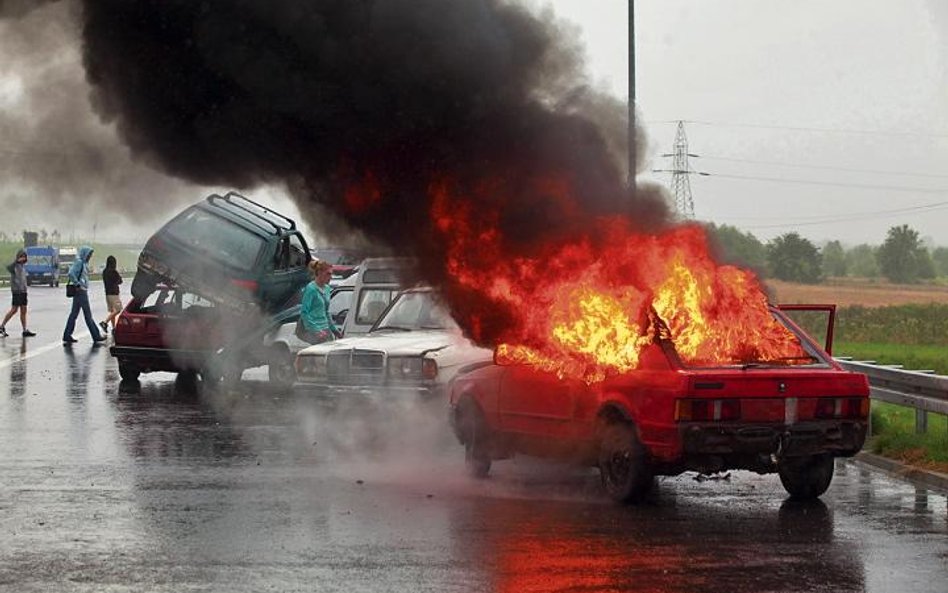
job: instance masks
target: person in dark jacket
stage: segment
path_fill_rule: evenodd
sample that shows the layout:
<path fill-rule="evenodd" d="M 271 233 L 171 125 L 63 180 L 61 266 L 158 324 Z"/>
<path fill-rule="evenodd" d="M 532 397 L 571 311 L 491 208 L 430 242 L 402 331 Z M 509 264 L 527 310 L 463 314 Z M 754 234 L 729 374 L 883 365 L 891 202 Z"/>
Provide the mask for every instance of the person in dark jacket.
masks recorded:
<path fill-rule="evenodd" d="M 5 337 L 9 335 L 5 328 L 6 323 L 19 311 L 23 337 L 31 337 L 37 335 L 27 328 L 27 284 L 25 268 L 27 257 L 25 250 L 20 249 L 17 253 L 14 261 L 7 268 L 11 275 L 11 282 L 12 304 L 0 325 L 0 337 Z"/>
<path fill-rule="evenodd" d="M 121 276 L 116 267 L 117 262 L 115 256 L 109 255 L 107 258 L 105 268 L 102 274 L 102 277 L 105 289 L 106 301 L 109 313 L 105 320 L 101 321 L 99 324 L 103 332 L 108 334 L 110 321 L 114 332 L 116 320 L 123 308 L 120 296 L 120 285 L 123 281 Z"/>
<path fill-rule="evenodd" d="M 85 322 L 93 339 L 94 344 L 107 340 L 101 334 L 98 326 L 95 322 L 91 312 L 88 294 L 88 266 L 94 250 L 88 246 L 82 246 L 78 249 L 77 256 L 68 273 L 68 283 L 76 286 L 71 309 L 63 334 L 63 345 L 69 345 L 77 341 L 72 335 L 79 312 L 82 311 Z"/>

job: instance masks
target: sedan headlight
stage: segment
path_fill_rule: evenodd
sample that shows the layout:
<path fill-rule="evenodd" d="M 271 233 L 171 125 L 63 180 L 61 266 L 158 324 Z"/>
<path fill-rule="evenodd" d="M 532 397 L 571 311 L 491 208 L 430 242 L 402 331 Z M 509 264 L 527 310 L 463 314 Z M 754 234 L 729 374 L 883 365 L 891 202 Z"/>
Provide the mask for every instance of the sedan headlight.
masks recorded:
<path fill-rule="evenodd" d="M 416 379 L 422 378 L 422 359 L 419 357 L 397 357 L 388 359 L 388 377 L 395 380 Z"/>
<path fill-rule="evenodd" d="M 298 377 L 303 378 L 307 377 L 314 378 L 325 377 L 327 373 L 327 359 L 325 355 L 299 355 L 296 360 L 296 368 Z"/>

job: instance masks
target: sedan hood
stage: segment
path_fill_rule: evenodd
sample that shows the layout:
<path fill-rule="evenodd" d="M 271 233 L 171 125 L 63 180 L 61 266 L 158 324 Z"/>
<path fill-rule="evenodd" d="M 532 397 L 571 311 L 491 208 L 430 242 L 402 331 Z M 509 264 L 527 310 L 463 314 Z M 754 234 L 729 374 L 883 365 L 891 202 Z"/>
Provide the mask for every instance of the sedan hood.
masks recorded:
<path fill-rule="evenodd" d="M 418 355 L 424 352 L 441 349 L 453 345 L 468 345 L 469 341 L 456 332 L 444 330 L 423 330 L 421 331 L 383 331 L 363 336 L 342 339 L 315 345 L 308 347 L 301 351 L 299 355 L 324 355 L 334 351 L 351 349 L 381 351 L 385 352 L 391 356 L 397 356 Z"/>

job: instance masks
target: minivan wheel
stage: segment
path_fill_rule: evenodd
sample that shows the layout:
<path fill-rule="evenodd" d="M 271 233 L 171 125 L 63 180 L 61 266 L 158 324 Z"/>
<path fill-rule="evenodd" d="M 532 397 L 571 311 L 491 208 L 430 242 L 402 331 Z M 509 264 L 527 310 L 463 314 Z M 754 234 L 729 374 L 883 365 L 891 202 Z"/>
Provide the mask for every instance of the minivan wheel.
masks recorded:
<path fill-rule="evenodd" d="M 488 476 L 492 462 L 488 445 L 488 428 L 479 410 L 472 403 L 460 407 L 458 411 L 460 415 L 459 426 L 465 448 L 465 464 L 468 474 L 473 477 L 481 479 Z"/>
<path fill-rule="evenodd" d="M 125 362 L 119 362 L 118 367 L 120 377 L 124 381 L 137 381 L 140 375 L 140 370 L 132 364 Z"/>
<path fill-rule="evenodd" d="M 233 365 L 223 365 L 215 363 L 210 363 L 201 369 L 200 373 L 202 381 L 206 387 L 217 390 L 228 391 L 236 387 L 242 376 L 243 369 Z"/>
<path fill-rule="evenodd" d="M 639 440 L 634 426 L 628 422 L 611 422 L 604 425 L 600 434 L 599 466 L 603 486 L 610 497 L 617 502 L 628 503 L 641 501 L 652 487 L 654 480 L 652 472 L 647 463 L 645 449 Z"/>
<path fill-rule="evenodd" d="M 833 478 L 835 462 L 833 456 L 828 454 L 819 454 L 810 456 L 786 457 L 779 460 L 777 466 L 778 473 L 782 484 L 793 500 L 811 500 L 819 497 L 827 490 Z"/>
<path fill-rule="evenodd" d="M 283 345 L 276 345 L 272 347 L 268 364 L 268 375 L 270 383 L 278 389 L 283 390 L 291 388 L 296 381 L 295 358 L 288 348 Z"/>

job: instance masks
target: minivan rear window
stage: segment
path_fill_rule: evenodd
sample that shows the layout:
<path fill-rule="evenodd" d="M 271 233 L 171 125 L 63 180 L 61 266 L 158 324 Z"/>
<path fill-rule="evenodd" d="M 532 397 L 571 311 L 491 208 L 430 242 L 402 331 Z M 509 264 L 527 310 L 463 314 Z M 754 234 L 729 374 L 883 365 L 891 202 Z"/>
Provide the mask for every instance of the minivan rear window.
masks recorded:
<path fill-rule="evenodd" d="M 199 208 L 193 208 L 172 220 L 165 226 L 165 232 L 179 242 L 210 259 L 241 270 L 249 270 L 253 268 L 259 253 L 264 244 L 264 239 L 230 221 Z"/>
<path fill-rule="evenodd" d="M 366 269 L 363 274 L 363 284 L 397 284 L 399 281 L 399 277 L 398 270 L 392 269 Z"/>

